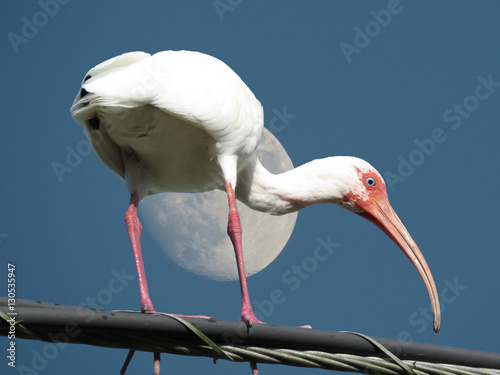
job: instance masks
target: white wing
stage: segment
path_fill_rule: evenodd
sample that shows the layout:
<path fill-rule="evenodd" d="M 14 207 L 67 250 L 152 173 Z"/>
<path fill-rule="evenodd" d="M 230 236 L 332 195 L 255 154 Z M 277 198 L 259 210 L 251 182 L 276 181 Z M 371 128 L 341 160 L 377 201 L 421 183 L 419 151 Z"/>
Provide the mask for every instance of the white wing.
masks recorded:
<path fill-rule="evenodd" d="M 261 137 L 263 125 L 263 112 L 261 104 L 237 74 L 221 61 L 213 57 L 198 52 L 182 51 L 166 51 L 152 55 L 142 52 L 133 52 L 121 55 L 101 63 L 89 71 L 71 110 L 73 117 L 84 122 L 96 117 L 96 106 L 127 108 L 135 108 L 149 104 L 169 113 L 179 117 L 189 123 L 204 130 L 216 140 L 217 151 L 219 155 L 239 155 L 250 154 L 256 149 Z"/>

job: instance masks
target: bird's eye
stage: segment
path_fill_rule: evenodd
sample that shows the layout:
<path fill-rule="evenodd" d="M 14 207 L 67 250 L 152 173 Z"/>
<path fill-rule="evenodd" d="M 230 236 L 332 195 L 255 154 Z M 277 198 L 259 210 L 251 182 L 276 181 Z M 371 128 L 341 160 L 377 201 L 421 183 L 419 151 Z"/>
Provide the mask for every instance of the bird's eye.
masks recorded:
<path fill-rule="evenodd" d="M 376 185 L 376 181 L 375 178 L 371 177 L 367 177 L 365 180 L 366 185 L 370 187 L 372 187 Z"/>

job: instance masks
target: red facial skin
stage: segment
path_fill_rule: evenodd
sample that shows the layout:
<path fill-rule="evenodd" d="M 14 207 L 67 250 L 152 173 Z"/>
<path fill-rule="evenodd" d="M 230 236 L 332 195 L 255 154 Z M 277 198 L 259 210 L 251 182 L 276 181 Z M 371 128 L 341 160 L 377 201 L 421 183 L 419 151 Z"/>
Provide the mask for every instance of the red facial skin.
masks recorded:
<path fill-rule="evenodd" d="M 434 318 L 434 331 L 438 333 L 440 326 L 440 309 L 438 295 L 434 280 L 426 261 L 418 247 L 401 221 L 390 205 L 387 195 L 385 184 L 378 173 L 373 171 L 362 172 L 358 169 L 358 176 L 363 184 L 366 192 L 367 198 L 351 192 L 344 197 L 344 200 L 362 210 L 356 213 L 375 224 L 391 238 L 412 262 L 419 272 L 428 291 L 431 301 Z"/>

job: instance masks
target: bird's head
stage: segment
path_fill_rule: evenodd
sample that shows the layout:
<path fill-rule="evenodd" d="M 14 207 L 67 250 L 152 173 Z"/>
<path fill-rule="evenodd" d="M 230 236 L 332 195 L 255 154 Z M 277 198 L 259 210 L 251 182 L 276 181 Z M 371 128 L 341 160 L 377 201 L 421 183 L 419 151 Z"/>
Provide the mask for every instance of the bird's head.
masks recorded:
<path fill-rule="evenodd" d="M 351 157 L 343 157 L 335 161 L 342 163 L 340 178 L 342 186 L 340 199 L 335 200 L 337 204 L 361 216 L 375 224 L 390 237 L 413 263 L 421 275 L 429 294 L 432 306 L 434 318 L 434 331 L 438 332 L 440 325 L 440 308 L 437 290 L 430 270 L 426 261 L 415 242 L 389 203 L 385 183 L 378 171 L 362 159 Z"/>

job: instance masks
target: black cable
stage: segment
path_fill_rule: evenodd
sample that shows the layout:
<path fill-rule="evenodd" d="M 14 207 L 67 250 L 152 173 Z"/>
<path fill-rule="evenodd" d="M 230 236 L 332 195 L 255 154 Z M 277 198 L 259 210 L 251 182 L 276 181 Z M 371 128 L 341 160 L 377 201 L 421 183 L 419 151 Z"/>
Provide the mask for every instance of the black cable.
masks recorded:
<path fill-rule="evenodd" d="M 136 312 L 107 311 L 25 300 L 17 300 L 15 310 L 17 312 L 16 319 L 36 337 L 18 327 L 16 331 L 16 337 L 49 341 L 62 341 L 112 347 L 151 351 L 163 346 L 190 346 L 193 342 L 204 344 L 194 333 L 177 321 L 161 315 L 143 314 Z M 218 345 L 231 345 L 247 347 L 282 348 L 301 350 L 313 350 L 331 353 L 342 353 L 363 356 L 385 356 L 374 345 L 362 337 L 347 333 L 271 325 L 255 324 L 248 329 L 244 323 L 211 319 L 184 318 L 207 336 Z M 500 369 L 500 354 L 452 347 L 383 338 L 373 338 L 402 360 L 410 360 L 458 365 L 479 368 Z M 7 335 L 11 324 L 0 318 L 0 335 Z M 0 298 L 0 312 L 8 314 L 7 298 Z"/>

